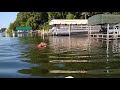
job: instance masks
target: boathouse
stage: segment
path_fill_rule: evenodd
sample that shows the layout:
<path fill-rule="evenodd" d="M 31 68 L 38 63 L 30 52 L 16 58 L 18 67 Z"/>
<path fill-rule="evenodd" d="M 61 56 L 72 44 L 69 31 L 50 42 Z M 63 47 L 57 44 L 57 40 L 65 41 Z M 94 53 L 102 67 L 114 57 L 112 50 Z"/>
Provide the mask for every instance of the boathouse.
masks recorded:
<path fill-rule="evenodd" d="M 70 35 L 75 34 L 86 33 L 87 35 L 88 31 L 88 27 L 89 29 L 88 24 L 88 20 L 86 19 L 54 19 L 50 21 L 49 24 L 49 25 L 53 26 L 51 27 L 53 28 L 48 31 L 54 35 Z M 95 30 L 101 29 L 100 28 L 100 26 L 92 26 L 91 28 Z"/>
<path fill-rule="evenodd" d="M 32 31 L 32 27 L 16 27 L 16 29 L 17 33 L 21 33 L 30 32 Z"/>
<path fill-rule="evenodd" d="M 101 29 L 99 33 L 95 34 L 91 34 L 91 31 L 93 30 L 89 29 L 89 32 L 88 32 L 90 36 L 94 37 L 95 38 L 107 38 L 116 39 L 120 38 L 120 15 L 106 14 L 97 14 L 99 15 L 95 15 L 89 18 L 88 19 L 88 25 L 90 26 L 97 25 L 101 25 Z"/>

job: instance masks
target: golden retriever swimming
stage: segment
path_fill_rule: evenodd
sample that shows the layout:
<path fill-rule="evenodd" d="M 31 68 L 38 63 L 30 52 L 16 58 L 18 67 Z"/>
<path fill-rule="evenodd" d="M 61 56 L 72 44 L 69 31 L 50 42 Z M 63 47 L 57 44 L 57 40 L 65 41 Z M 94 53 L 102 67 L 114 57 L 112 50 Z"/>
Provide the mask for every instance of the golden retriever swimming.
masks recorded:
<path fill-rule="evenodd" d="M 48 43 L 42 42 L 40 44 L 36 46 L 31 46 L 27 48 L 44 48 L 48 45 L 46 44 Z"/>
<path fill-rule="evenodd" d="M 42 42 L 36 47 L 40 48 L 48 46 L 47 45 L 47 43 L 43 42 Z"/>

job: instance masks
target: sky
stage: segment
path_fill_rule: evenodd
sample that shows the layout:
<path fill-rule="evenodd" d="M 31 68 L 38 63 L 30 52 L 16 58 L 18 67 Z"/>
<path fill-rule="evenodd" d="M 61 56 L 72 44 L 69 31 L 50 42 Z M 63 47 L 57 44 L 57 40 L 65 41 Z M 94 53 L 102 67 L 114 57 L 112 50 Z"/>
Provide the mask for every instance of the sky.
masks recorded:
<path fill-rule="evenodd" d="M 10 23 L 15 21 L 17 16 L 17 13 L 19 12 L 0 12 L 0 29 L 3 28 L 8 28 Z"/>

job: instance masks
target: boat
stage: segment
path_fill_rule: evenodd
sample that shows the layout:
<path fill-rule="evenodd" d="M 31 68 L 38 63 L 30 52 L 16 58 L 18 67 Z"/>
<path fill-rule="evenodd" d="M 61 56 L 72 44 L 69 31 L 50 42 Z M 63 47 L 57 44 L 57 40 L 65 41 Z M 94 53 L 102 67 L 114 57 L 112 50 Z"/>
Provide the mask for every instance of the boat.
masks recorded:
<path fill-rule="evenodd" d="M 70 19 L 72 20 L 68 19 L 53 19 L 55 20 L 51 20 L 49 24 L 50 25 L 53 27 L 50 29 L 49 28 L 49 33 L 51 33 L 53 35 L 76 35 L 85 34 L 83 35 L 88 34 L 88 29 L 91 27 L 87 25 L 88 20 L 86 19 Z M 98 32 L 98 29 L 99 31 L 101 27 L 99 26 L 92 26 L 91 28 L 93 32 Z"/>

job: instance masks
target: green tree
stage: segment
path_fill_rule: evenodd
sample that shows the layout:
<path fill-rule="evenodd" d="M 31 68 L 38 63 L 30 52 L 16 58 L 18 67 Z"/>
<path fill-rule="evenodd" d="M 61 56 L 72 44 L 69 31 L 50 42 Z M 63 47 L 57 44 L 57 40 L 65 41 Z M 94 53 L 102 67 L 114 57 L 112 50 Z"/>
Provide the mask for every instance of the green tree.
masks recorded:
<path fill-rule="evenodd" d="M 64 12 L 48 12 L 48 18 L 49 20 L 56 19 L 62 19 L 66 17 L 66 13 Z"/>
<path fill-rule="evenodd" d="M 66 19 L 75 19 L 75 15 L 69 12 L 66 17 Z"/>
<path fill-rule="evenodd" d="M 30 26 L 34 29 L 32 30 L 36 30 L 39 29 L 39 26 L 47 22 L 48 22 L 48 16 L 47 12 L 19 12 L 17 15 L 17 16 L 16 20 L 12 23 L 12 25 L 13 26 L 9 25 L 10 29 L 9 27 L 10 30 L 15 30 L 16 27 L 23 26 Z"/>

